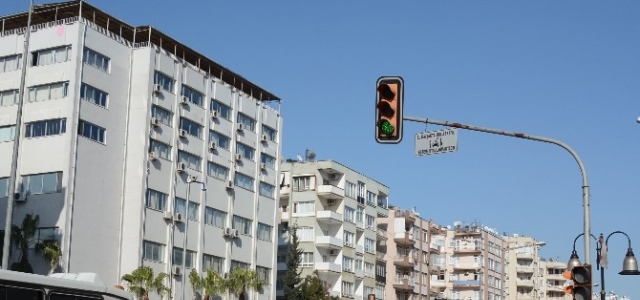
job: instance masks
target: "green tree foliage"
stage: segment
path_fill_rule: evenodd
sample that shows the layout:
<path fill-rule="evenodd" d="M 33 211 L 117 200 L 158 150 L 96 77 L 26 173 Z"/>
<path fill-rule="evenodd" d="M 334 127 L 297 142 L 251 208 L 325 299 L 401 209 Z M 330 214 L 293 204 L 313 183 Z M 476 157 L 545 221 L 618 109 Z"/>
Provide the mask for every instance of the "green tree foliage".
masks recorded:
<path fill-rule="evenodd" d="M 300 300 L 338 300 L 339 297 L 330 295 L 328 289 L 324 285 L 321 279 L 319 277 L 317 269 L 313 274 L 306 277 L 303 282 L 301 286 L 301 296 Z"/>
<path fill-rule="evenodd" d="M 300 266 L 301 263 L 303 250 L 299 246 L 299 240 L 297 234 L 297 226 L 294 226 L 291 230 L 290 241 L 286 259 L 287 269 L 283 279 L 284 289 L 284 297 L 288 300 L 296 300 L 300 299 L 302 295 L 301 284 L 302 282 Z"/>
<path fill-rule="evenodd" d="M 207 270 L 205 278 L 199 276 L 198 272 L 194 269 L 192 269 L 189 275 L 190 282 L 194 293 L 197 293 L 203 296 L 204 300 L 208 300 L 222 293 L 226 290 L 227 283 L 221 275 L 216 272 L 212 270 Z"/>
<path fill-rule="evenodd" d="M 258 291 L 262 286 L 263 282 L 259 278 L 258 273 L 254 270 L 247 269 L 241 268 L 235 268 L 229 275 L 229 277 L 226 281 L 226 286 L 230 293 L 237 295 L 239 300 L 247 300 L 247 292 L 250 290 Z"/>
<path fill-rule="evenodd" d="M 28 250 L 34 246 L 36 253 L 40 255 L 49 262 L 51 269 L 53 269 L 59 265 L 62 254 L 60 246 L 57 240 L 49 239 L 39 242 L 34 238 L 37 232 L 39 224 L 39 215 L 26 214 L 20 226 L 13 225 L 11 231 L 11 243 L 19 249 L 19 260 L 11 265 L 11 270 L 22 272 L 33 273 L 33 269 L 29 261 Z"/>
<path fill-rule="evenodd" d="M 153 292 L 161 296 L 171 291 L 164 283 L 165 279 L 169 276 L 166 273 L 162 272 L 155 276 L 152 268 L 148 266 L 141 266 L 129 274 L 125 274 L 121 279 L 126 282 L 127 290 L 137 296 L 138 299 L 149 300 L 149 293 Z"/>

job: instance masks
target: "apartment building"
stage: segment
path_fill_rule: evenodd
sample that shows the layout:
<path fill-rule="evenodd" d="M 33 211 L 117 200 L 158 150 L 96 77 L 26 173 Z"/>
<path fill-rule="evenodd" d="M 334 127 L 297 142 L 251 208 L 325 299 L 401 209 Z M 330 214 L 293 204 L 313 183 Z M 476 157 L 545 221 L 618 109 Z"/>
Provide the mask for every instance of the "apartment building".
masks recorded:
<path fill-rule="evenodd" d="M 27 20 L 26 11 L 3 17 L 0 35 L 0 156 L 11 157 L 15 131 L 22 61 L 27 59 L 27 64 L 18 166 L 20 196 L 15 203 L 13 223 L 18 225 L 27 212 L 40 215 L 40 227 L 36 239 L 55 238 L 60 242 L 63 254 L 60 268 L 67 272 L 95 272 L 108 284 L 119 283 L 121 276 L 142 265 L 170 274 L 169 284 L 176 299 L 191 299 L 192 292 L 186 275 L 192 270 L 212 269 L 223 275 L 238 267 L 255 269 L 267 283 L 259 293 L 248 295 L 252 299 L 271 299 L 275 296 L 276 201 L 279 197 L 278 181 L 282 122 L 276 96 L 153 27 L 133 27 L 82 0 L 40 5 L 34 9 L 28 57 L 22 56 Z M 6 208 L 11 159 L 4 159 L 0 162 L 1 212 Z M 48 272 L 48 265 L 30 253 L 37 274 Z M 0 213 L 0 223 L 5 224 L 5 213 Z M 12 263 L 17 259 L 18 251 L 13 251 Z"/>
<path fill-rule="evenodd" d="M 430 279 L 438 280 L 441 273 L 444 269 L 444 261 L 443 250 L 445 243 L 445 236 L 441 226 L 429 220 L 422 219 L 415 209 L 407 210 L 390 206 L 389 217 L 379 218 L 378 223 L 379 229 L 387 233 L 386 250 L 387 260 L 386 265 L 387 277 L 386 295 L 387 299 L 400 300 L 427 300 L 440 294 L 445 285 L 436 283 L 434 287 L 430 289 Z"/>
<path fill-rule="evenodd" d="M 506 295 L 508 299 L 528 300 L 541 299 L 546 299 L 546 285 L 545 274 L 547 271 L 545 266 L 541 263 L 540 248 L 546 244 L 532 237 L 513 234 L 504 238 L 507 244 L 505 251 L 507 280 L 505 286 Z M 566 262 L 563 266 L 556 264 L 548 264 L 553 268 L 557 267 L 566 269 Z"/>
<path fill-rule="evenodd" d="M 461 222 L 455 222 L 453 228 L 447 230 L 447 246 L 446 250 L 448 282 L 447 280 L 443 299 L 468 299 L 472 300 L 487 299 L 492 300 L 513 299 L 503 296 L 503 285 L 505 276 L 503 272 L 504 261 L 503 250 L 505 246 L 505 242 L 496 230 L 484 226 L 480 226 L 474 222 L 466 225 Z"/>
<path fill-rule="evenodd" d="M 555 259 L 548 259 L 540 258 L 539 262 L 543 272 L 541 280 L 541 295 L 544 295 L 539 299 L 558 300 L 571 299 L 571 295 L 566 295 L 564 288 L 571 283 L 563 275 L 567 268 L 567 262 L 562 262 Z"/>
<path fill-rule="evenodd" d="M 289 160 L 282 164 L 279 207 L 280 211 L 278 222 L 278 278 L 277 297 L 283 297 L 282 279 L 286 271 L 286 254 L 288 248 L 291 228 L 296 226 L 303 254 L 302 259 L 302 276 L 306 277 L 316 271 L 332 295 L 348 299 L 365 299 L 370 294 L 376 294 L 377 299 L 384 299 L 385 281 L 375 281 L 385 274 L 380 258 L 385 256 L 377 254 L 378 237 L 385 234 L 377 230 L 376 218 L 387 216 L 389 212 L 387 207 L 389 188 L 382 184 L 335 161 L 330 160 L 312 161 L 307 154 L 306 160 Z"/>

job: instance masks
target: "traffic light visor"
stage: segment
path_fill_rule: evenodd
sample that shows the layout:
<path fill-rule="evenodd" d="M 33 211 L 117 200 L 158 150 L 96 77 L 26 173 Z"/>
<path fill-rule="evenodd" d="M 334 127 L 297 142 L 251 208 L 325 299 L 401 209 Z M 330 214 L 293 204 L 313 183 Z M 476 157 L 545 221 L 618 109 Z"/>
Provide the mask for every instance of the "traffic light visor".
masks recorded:
<path fill-rule="evenodd" d="M 591 278 L 590 270 L 585 267 L 581 266 L 579 267 L 575 267 L 572 271 L 572 278 L 576 284 L 587 284 L 590 282 Z"/>

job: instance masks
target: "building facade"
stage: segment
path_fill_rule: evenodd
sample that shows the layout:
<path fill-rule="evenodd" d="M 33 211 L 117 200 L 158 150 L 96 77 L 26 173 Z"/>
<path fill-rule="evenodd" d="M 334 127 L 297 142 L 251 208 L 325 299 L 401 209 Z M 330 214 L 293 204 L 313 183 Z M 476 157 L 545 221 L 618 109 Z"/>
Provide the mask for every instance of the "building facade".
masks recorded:
<path fill-rule="evenodd" d="M 295 227 L 303 253 L 301 266 L 303 278 L 317 271 L 331 295 L 349 299 L 365 299 L 370 294 L 376 294 L 378 299 L 384 299 L 384 281 L 380 282 L 376 275 L 385 275 L 384 270 L 379 268 L 382 263 L 377 248 L 380 233 L 377 229 L 377 219 L 388 215 L 387 201 L 389 193 L 388 187 L 335 161 L 301 161 L 289 160 L 282 164 L 279 210 L 278 279 L 277 297 L 283 297 L 284 293 L 281 281 L 286 271 L 286 261 L 291 229 Z"/>
<path fill-rule="evenodd" d="M 170 274 L 167 285 L 171 287 L 174 299 L 191 299 L 192 293 L 187 277 L 190 271 L 212 269 L 223 275 L 238 267 L 255 269 L 267 283 L 260 291 L 250 295 L 251 299 L 272 299 L 275 294 L 276 215 L 282 122 L 277 97 L 152 27 L 133 27 L 81 0 L 37 6 L 34 11 L 28 57 L 22 57 L 27 12 L 3 17 L 0 38 L 0 156 L 11 157 L 15 132 L 22 60 L 27 62 L 17 180 L 22 194 L 15 203 L 13 223 L 18 225 L 27 213 L 39 215 L 41 223 L 35 239 L 53 238 L 59 241 L 63 254 L 60 268 L 66 272 L 95 272 L 108 284 L 119 283 L 121 276 L 142 265 Z M 0 160 L 1 212 L 6 206 L 11 159 Z M 37 273 L 48 273 L 47 265 L 30 252 Z M 5 213 L 0 213 L 0 222 L 4 225 Z M 18 258 L 15 250 L 11 262 Z"/>

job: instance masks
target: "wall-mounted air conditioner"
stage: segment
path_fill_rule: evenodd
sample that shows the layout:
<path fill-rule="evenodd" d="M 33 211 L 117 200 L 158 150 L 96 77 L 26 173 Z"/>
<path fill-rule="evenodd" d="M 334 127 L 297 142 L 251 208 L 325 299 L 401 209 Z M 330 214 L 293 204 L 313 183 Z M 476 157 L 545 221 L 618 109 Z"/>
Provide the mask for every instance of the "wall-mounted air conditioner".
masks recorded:
<path fill-rule="evenodd" d="M 176 171 L 179 173 L 181 173 L 185 171 L 186 169 L 186 164 L 181 162 L 178 162 Z"/>
<path fill-rule="evenodd" d="M 153 117 L 152 119 L 151 117 L 151 126 L 154 127 L 158 127 L 160 124 L 160 120 L 157 118 Z"/>
<path fill-rule="evenodd" d="M 183 215 L 179 213 L 176 213 L 174 216 L 174 222 L 179 223 L 183 222 L 184 221 L 183 219 Z"/>
<path fill-rule="evenodd" d="M 153 92 L 160 92 L 162 89 L 161 85 L 157 84 L 154 84 L 153 88 Z"/>
<path fill-rule="evenodd" d="M 172 275 L 175 276 L 181 276 L 181 268 L 178 266 L 173 266 L 172 269 Z"/>
<path fill-rule="evenodd" d="M 187 136 L 187 131 L 182 129 L 179 132 L 179 137 L 184 138 Z"/>
<path fill-rule="evenodd" d="M 150 152 L 149 153 L 149 159 L 152 161 L 154 161 L 158 159 L 158 154 L 156 152 L 152 151 Z"/>
<path fill-rule="evenodd" d="M 218 117 L 218 111 L 212 111 L 211 114 L 211 118 L 213 119 L 217 119 Z"/>
<path fill-rule="evenodd" d="M 216 143 L 214 142 L 209 142 L 208 146 L 209 150 L 211 150 L 212 151 L 216 149 Z"/>

